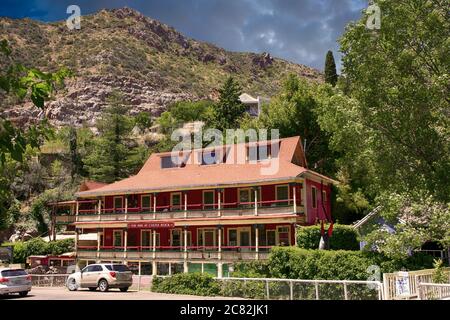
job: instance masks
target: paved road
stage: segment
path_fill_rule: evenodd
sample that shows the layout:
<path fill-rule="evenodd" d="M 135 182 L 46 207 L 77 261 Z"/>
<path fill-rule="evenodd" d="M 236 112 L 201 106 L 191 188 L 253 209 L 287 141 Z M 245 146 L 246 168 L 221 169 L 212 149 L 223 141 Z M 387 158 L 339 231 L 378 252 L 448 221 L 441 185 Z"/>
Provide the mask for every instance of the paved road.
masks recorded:
<path fill-rule="evenodd" d="M 139 292 L 131 290 L 129 292 L 123 293 L 117 290 L 113 289 L 108 292 L 104 293 L 98 291 L 92 292 L 87 289 L 79 290 L 75 292 L 71 292 L 64 288 L 43 288 L 33 287 L 31 291 L 27 297 L 21 298 L 16 294 L 3 297 L 0 299 L 35 300 L 211 300 L 234 299 L 232 298 L 210 297 L 206 297 L 183 295 L 177 295 L 157 293 L 146 291 L 141 291 Z"/>

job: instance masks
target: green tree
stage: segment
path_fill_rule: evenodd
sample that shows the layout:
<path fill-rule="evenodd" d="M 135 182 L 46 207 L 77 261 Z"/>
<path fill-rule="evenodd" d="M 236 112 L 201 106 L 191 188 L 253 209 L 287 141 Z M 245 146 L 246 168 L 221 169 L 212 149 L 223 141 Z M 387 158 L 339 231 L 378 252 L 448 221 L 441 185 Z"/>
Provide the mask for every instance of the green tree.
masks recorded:
<path fill-rule="evenodd" d="M 335 171 L 334 167 L 336 155 L 328 146 L 329 142 L 328 133 L 321 129 L 317 120 L 317 109 L 323 94 L 315 84 L 311 84 L 303 80 L 299 79 L 297 75 L 290 74 L 285 80 L 279 94 L 272 99 L 269 105 L 263 107 L 262 112 L 256 124 L 257 128 L 278 129 L 282 138 L 300 135 L 302 139 L 308 165 L 312 169 L 322 173 L 334 175 Z M 245 125 L 256 125 L 252 120 L 246 122 L 244 117 Z"/>
<path fill-rule="evenodd" d="M 450 201 L 450 122 L 448 115 L 449 103 L 449 72 L 448 35 L 450 31 L 450 19 L 448 19 L 448 1 L 433 1 L 429 0 L 405 1 L 386 0 L 377 2 L 383 14 L 381 29 L 375 31 L 366 29 L 367 17 L 362 17 L 359 21 L 348 26 L 346 31 L 340 42 L 343 55 L 343 71 L 349 84 L 349 94 L 356 102 L 352 111 L 359 130 L 352 132 L 363 140 L 361 153 L 370 154 L 378 179 L 371 181 L 384 190 L 389 189 L 400 193 L 426 190 L 440 201 Z"/>
<path fill-rule="evenodd" d="M 9 46 L 6 40 L 0 40 L 0 55 L 2 59 L 2 67 L 0 70 L 0 92 L 10 96 L 17 96 L 19 100 L 23 101 L 29 98 L 36 107 L 43 109 L 45 102 L 51 99 L 52 95 L 58 88 L 62 86 L 65 78 L 70 75 L 69 71 L 63 68 L 53 73 L 46 73 L 34 68 L 29 68 L 13 61 L 12 56 L 13 51 Z M 43 121 L 37 125 L 33 125 L 26 129 L 18 128 L 10 121 L 0 116 L 0 171 L 4 172 L 6 163 L 11 160 L 22 164 L 27 146 L 38 147 L 41 143 L 41 138 L 50 135 L 46 121 Z M 6 219 L 7 210 L 13 199 L 10 189 L 10 185 L 11 179 L 7 179 L 0 177 L 0 220 Z"/>
<path fill-rule="evenodd" d="M 94 140 L 92 152 L 83 160 L 91 178 L 95 180 L 110 183 L 127 177 L 136 171 L 142 164 L 145 155 L 146 149 L 138 148 L 136 143 L 130 139 L 130 134 L 133 124 L 132 120 L 126 116 L 126 110 L 123 99 L 120 93 L 114 92 L 108 99 L 109 106 L 103 114 L 102 118 L 97 125 L 101 136 Z"/>
<path fill-rule="evenodd" d="M 75 177 L 78 175 L 84 175 L 83 164 L 81 157 L 79 153 L 78 146 L 77 130 L 73 127 L 69 127 L 69 143 L 70 155 L 71 173 L 70 171 L 72 181 L 74 181 Z"/>
<path fill-rule="evenodd" d="M 152 126 L 152 120 L 149 113 L 147 112 L 141 112 L 134 118 L 135 126 L 136 126 L 140 129 L 138 130 L 144 131 L 148 129 Z"/>
<path fill-rule="evenodd" d="M 367 15 L 355 23 L 350 24 L 340 42 L 343 55 L 343 69 L 344 81 L 335 88 L 324 86 L 318 109 L 318 121 L 322 130 L 330 134 L 330 148 L 340 154 L 336 161 L 339 169 L 349 174 L 350 194 L 360 191 L 371 203 L 382 205 L 382 217 L 391 218 L 397 224 L 404 212 L 415 211 L 418 218 L 424 219 L 427 223 L 421 224 L 410 222 L 398 225 L 396 234 L 373 234 L 368 237 L 386 254 L 407 254 L 408 250 L 419 248 L 423 241 L 434 239 L 448 245 L 448 233 L 438 226 L 447 226 L 450 220 L 448 213 L 448 204 L 450 200 L 450 179 L 448 173 L 450 169 L 450 138 L 448 110 L 449 105 L 448 36 L 450 29 L 447 6 L 443 1 L 418 0 L 413 2 L 387 0 L 377 2 L 383 14 L 381 30 L 370 30 L 366 29 Z M 431 214 L 429 208 L 436 208 Z"/>
<path fill-rule="evenodd" d="M 334 87 L 336 84 L 338 80 L 338 76 L 337 74 L 335 60 L 332 51 L 328 51 L 326 56 L 325 67 L 325 82 L 330 84 Z"/>
<path fill-rule="evenodd" d="M 190 102 L 192 101 L 180 101 L 173 104 L 168 108 L 173 118 L 180 123 L 192 122 L 197 121 L 208 121 L 208 114 L 210 113 L 214 106 L 213 102 L 205 100 Z"/>
<path fill-rule="evenodd" d="M 239 127 L 239 121 L 245 112 L 245 105 L 241 102 L 239 98 L 242 93 L 242 89 L 235 79 L 229 76 L 226 80 L 223 86 L 219 91 L 220 95 L 219 100 L 214 107 L 214 119 L 212 124 L 215 128 L 224 132 L 227 129 L 233 129 Z"/>

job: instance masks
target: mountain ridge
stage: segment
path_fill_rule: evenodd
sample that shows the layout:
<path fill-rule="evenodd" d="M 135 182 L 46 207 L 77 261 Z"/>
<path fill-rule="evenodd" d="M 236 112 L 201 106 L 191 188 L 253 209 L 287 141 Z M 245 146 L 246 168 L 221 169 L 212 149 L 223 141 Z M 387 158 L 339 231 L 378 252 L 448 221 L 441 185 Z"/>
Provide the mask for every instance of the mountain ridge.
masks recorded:
<path fill-rule="evenodd" d="M 122 91 L 129 106 L 129 114 L 135 114 L 143 111 L 151 113 L 155 117 L 162 113 L 171 103 L 181 100 L 216 99 L 218 95 L 218 90 L 227 76 L 234 76 L 242 85 L 244 92 L 255 95 L 270 96 L 276 93 L 280 87 L 282 79 L 289 73 L 294 73 L 310 81 L 323 82 L 323 75 L 317 70 L 309 67 L 273 57 L 268 53 L 234 52 L 228 51 L 208 42 L 199 41 L 185 36 L 172 27 L 146 16 L 135 10 L 126 7 L 118 9 L 104 9 L 90 15 L 82 16 L 81 29 L 69 31 L 64 21 L 46 23 L 28 19 L 0 18 L 0 39 L 7 39 L 13 50 L 13 57 L 26 65 L 37 67 L 45 71 L 53 71 L 60 67 L 65 66 L 75 70 L 77 76 L 67 81 L 65 89 L 57 94 L 54 100 L 47 102 L 45 111 L 37 109 L 30 103 L 23 104 L 11 97 L 3 98 L 0 103 L 0 111 L 6 117 L 20 124 L 37 121 L 45 116 L 55 125 L 95 126 L 95 121 L 100 115 L 106 104 L 105 99 L 112 90 Z"/>

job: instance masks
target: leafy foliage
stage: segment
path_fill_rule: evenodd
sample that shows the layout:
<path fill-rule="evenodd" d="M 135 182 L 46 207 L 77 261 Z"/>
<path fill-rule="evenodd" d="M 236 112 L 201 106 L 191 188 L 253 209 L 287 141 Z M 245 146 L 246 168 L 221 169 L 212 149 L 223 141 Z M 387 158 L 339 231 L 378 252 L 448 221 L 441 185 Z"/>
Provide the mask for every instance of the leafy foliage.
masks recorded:
<path fill-rule="evenodd" d="M 433 283 L 447 283 L 449 279 L 449 275 L 444 271 L 444 264 L 442 260 L 440 259 L 435 259 L 433 262 L 434 269 L 432 279 L 433 279 Z"/>
<path fill-rule="evenodd" d="M 309 167 L 321 173 L 330 174 L 334 173 L 334 159 L 336 156 L 332 150 L 328 147 L 328 134 L 319 127 L 316 112 L 321 98 L 318 86 L 299 79 L 296 75 L 290 74 L 283 83 L 283 87 L 279 94 L 272 99 L 269 105 L 263 106 L 262 113 L 254 125 L 258 128 L 273 129 L 278 129 L 282 138 L 300 135 L 305 146 L 304 150 L 307 158 Z M 246 126 L 252 126 L 252 124 L 247 123 Z"/>
<path fill-rule="evenodd" d="M 310 279 L 367 280 L 368 275 L 367 268 L 372 265 L 379 265 L 382 273 L 400 270 L 404 267 L 410 270 L 414 270 L 424 268 L 431 266 L 432 261 L 432 257 L 424 258 L 420 255 L 401 260 L 393 260 L 377 253 L 368 253 L 360 251 L 345 251 L 341 250 L 335 251 L 313 250 L 307 250 L 293 247 L 289 248 L 283 248 L 279 247 L 272 250 L 269 260 L 269 268 L 272 277 L 300 279 Z"/>
<path fill-rule="evenodd" d="M 30 98 L 33 104 L 40 109 L 44 108 L 45 101 L 49 100 L 56 89 L 63 85 L 63 80 L 71 74 L 68 70 L 64 68 L 52 73 L 46 73 L 34 68 L 28 68 L 20 64 L 13 62 L 11 58 L 12 51 L 6 40 L 0 40 L 0 55 L 3 61 L 0 73 L 0 91 L 8 95 L 12 95 L 17 96 L 21 101 Z M 5 170 L 5 165 L 9 159 L 17 162 L 22 163 L 27 146 L 36 148 L 40 146 L 42 137 L 47 137 L 51 134 L 45 121 L 36 126 L 32 126 L 26 130 L 14 126 L 12 122 L 1 117 L 0 120 L 0 171 Z M 9 187 L 11 181 L 2 177 L 0 180 L 0 218 L 5 218 L 6 210 L 14 200 Z"/>
<path fill-rule="evenodd" d="M 198 295 L 203 296 L 213 296 L 218 295 L 220 291 L 220 287 L 218 283 L 211 275 L 198 273 L 180 273 L 167 278 L 161 278 L 157 277 L 153 279 L 152 286 L 152 291 L 176 294 Z"/>
<path fill-rule="evenodd" d="M 330 250 L 359 250 L 359 244 L 357 232 L 350 226 L 335 224 L 333 228 L 333 234 L 330 240 Z M 321 237 L 320 226 L 309 226 L 307 227 L 299 227 L 297 230 L 297 241 L 298 247 L 306 249 L 317 249 L 319 245 L 320 237 Z"/>
<path fill-rule="evenodd" d="M 450 184 L 448 172 L 450 171 L 449 119 L 447 110 L 449 106 L 449 74 L 448 35 L 450 31 L 450 21 L 448 17 L 448 3 L 441 1 L 421 0 L 413 2 L 386 0 L 376 3 L 380 6 L 383 17 L 382 28 L 375 33 L 365 27 L 366 17 L 348 27 L 340 42 L 343 54 L 343 72 L 349 84 L 349 95 L 356 100 L 350 108 L 341 104 L 344 100 L 331 102 L 328 115 L 332 116 L 335 108 L 339 108 L 338 114 L 353 112 L 350 119 L 355 120 L 359 130 L 351 130 L 360 143 L 356 144 L 360 154 L 370 155 L 369 165 L 374 166 L 375 177 L 369 177 L 380 189 L 395 191 L 399 193 L 427 190 L 439 200 L 450 201 Z M 353 123 L 343 125 L 354 128 Z"/>
<path fill-rule="evenodd" d="M 141 112 L 135 117 L 134 121 L 136 126 L 142 131 L 144 131 L 152 126 L 152 121 L 149 113 L 145 112 Z"/>
<path fill-rule="evenodd" d="M 214 107 L 213 102 L 206 100 L 199 101 L 192 102 L 188 101 L 180 101 L 175 103 L 169 107 L 169 111 L 174 119 L 179 123 L 184 123 L 198 121 L 208 122 L 211 121 L 212 114 L 214 111 Z"/>
<path fill-rule="evenodd" d="M 378 199 L 383 205 L 382 215 L 387 221 L 396 226 L 395 233 L 391 233 L 386 230 L 376 230 L 363 237 L 367 244 L 366 249 L 375 248 L 389 257 L 397 259 L 403 258 L 408 256 L 412 250 L 420 249 L 424 242 L 430 241 L 440 243 L 445 247 L 449 245 L 450 215 L 450 206 L 437 201 L 432 197 L 428 197 L 416 194 L 414 196 L 406 194 L 384 193 Z"/>
<path fill-rule="evenodd" d="M 13 246 L 13 263 L 25 263 L 28 256 L 33 255 L 45 255 L 49 254 L 54 255 L 59 255 L 68 252 L 72 252 L 74 249 L 74 239 L 68 239 L 60 240 L 56 241 L 46 242 L 40 238 L 35 238 L 30 240 L 11 243 L 5 243 L 1 245 L 8 246 Z"/>

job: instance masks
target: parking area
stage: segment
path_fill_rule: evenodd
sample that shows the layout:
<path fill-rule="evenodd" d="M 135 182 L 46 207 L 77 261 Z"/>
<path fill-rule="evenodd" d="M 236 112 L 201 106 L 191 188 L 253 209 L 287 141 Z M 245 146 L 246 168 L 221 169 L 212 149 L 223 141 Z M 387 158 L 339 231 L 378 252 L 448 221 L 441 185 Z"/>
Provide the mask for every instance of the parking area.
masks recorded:
<path fill-rule="evenodd" d="M 7 296 L 0 297 L 0 299 L 29 300 L 220 300 L 227 299 L 231 300 L 236 298 L 206 297 L 183 295 L 156 293 L 148 291 L 141 291 L 139 292 L 131 290 L 124 293 L 113 289 L 108 292 L 104 293 L 98 291 L 92 292 L 87 289 L 84 289 L 73 292 L 71 292 L 64 288 L 33 287 L 33 288 L 27 297 L 21 298 L 16 294 Z"/>

